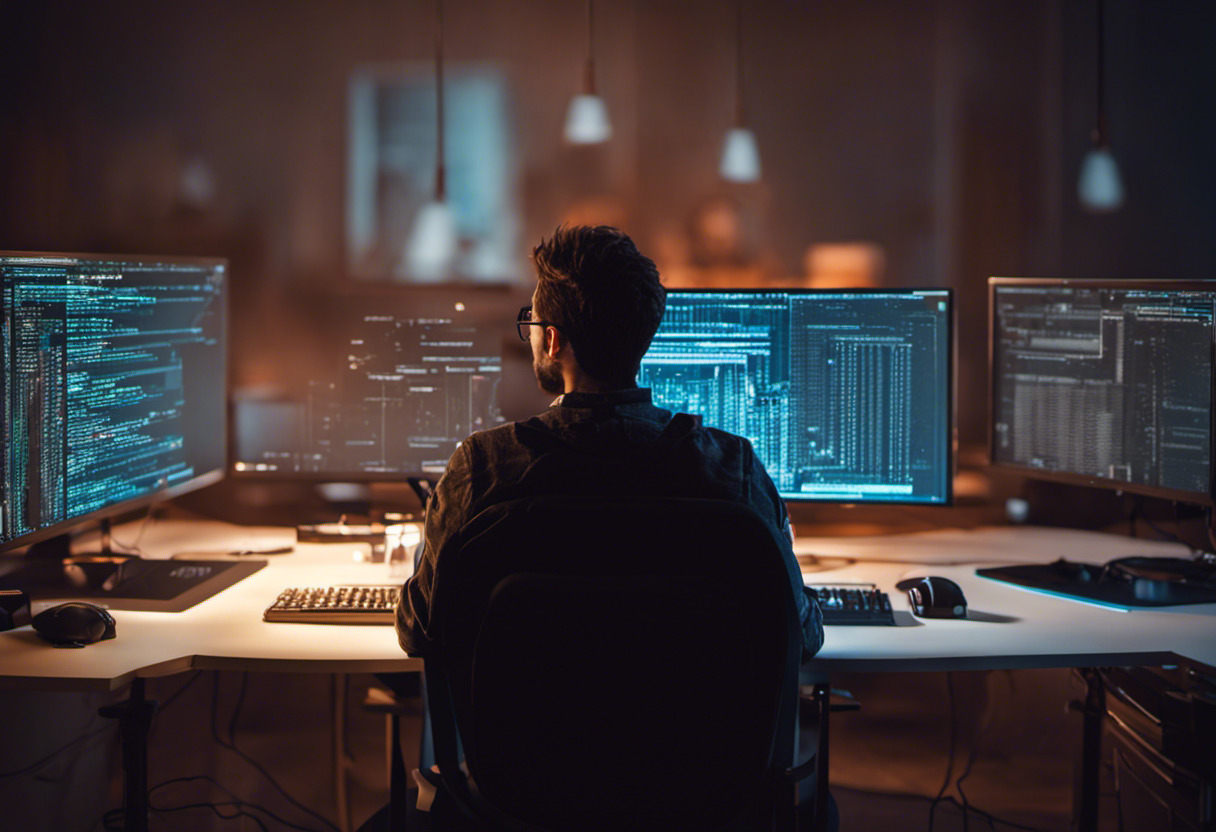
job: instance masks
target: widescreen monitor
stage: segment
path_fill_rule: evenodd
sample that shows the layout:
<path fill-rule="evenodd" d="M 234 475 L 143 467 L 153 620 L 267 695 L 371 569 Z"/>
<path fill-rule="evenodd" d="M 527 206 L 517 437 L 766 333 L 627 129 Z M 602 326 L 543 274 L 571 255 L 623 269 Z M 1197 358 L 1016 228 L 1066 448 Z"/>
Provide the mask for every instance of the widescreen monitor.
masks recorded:
<path fill-rule="evenodd" d="M 951 497 L 953 446 L 952 294 L 946 289 L 900 290 L 669 290 L 666 313 L 641 367 L 639 385 L 651 388 L 657 406 L 701 415 L 704 424 L 747 437 L 784 499 L 854 503 L 949 504 Z"/>
<path fill-rule="evenodd" d="M 989 280 L 991 324 L 991 407 L 990 460 L 995 467 L 1038 478 L 1106 488 L 1212 506 L 1213 337 L 1216 320 L 1216 283 L 1172 281 L 1119 281 L 994 278 Z"/>
<path fill-rule="evenodd" d="M 503 423 L 497 396 L 502 373 L 503 320 L 508 319 L 494 293 L 383 291 L 370 290 L 341 293 L 331 300 L 324 326 L 297 333 L 299 351 L 311 358 L 295 388 L 275 397 L 239 395 L 234 402 L 234 442 L 232 472 L 241 477 L 347 482 L 401 481 L 411 477 L 439 477 L 458 444 L 473 432 Z"/>
<path fill-rule="evenodd" d="M 104 518 L 217 481 L 223 476 L 226 452 L 226 261 L 219 259 L 0 252 L 0 291 L 3 307 L 0 337 L 0 397 L 5 415 L 0 460 L 0 548 L 13 548 L 58 534 L 91 520 Z"/>

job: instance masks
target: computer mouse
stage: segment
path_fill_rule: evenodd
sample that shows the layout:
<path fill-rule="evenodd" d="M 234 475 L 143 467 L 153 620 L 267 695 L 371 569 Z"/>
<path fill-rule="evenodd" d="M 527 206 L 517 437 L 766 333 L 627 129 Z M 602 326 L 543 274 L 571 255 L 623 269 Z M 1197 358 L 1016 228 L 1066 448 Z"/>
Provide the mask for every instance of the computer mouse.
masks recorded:
<path fill-rule="evenodd" d="M 913 614 L 919 617 L 934 618 L 966 618 L 966 600 L 960 587 L 952 580 L 937 575 L 903 580 L 896 584 L 896 588 L 907 591 Z"/>
<path fill-rule="evenodd" d="M 115 637 L 115 620 L 106 609 L 88 602 L 71 601 L 47 608 L 33 617 L 31 623 L 34 630 L 40 637 L 58 647 L 82 647 L 88 644 Z"/>

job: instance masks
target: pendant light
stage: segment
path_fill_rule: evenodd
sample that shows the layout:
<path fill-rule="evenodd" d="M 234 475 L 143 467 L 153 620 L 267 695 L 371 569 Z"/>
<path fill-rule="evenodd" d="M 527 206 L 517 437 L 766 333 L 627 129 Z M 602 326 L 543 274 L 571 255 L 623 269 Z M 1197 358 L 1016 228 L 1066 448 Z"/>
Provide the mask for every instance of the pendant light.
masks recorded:
<path fill-rule="evenodd" d="M 457 232 L 455 219 L 446 198 L 444 130 L 443 35 L 443 17 L 442 0 L 435 0 L 436 33 L 435 54 L 436 110 L 436 161 L 433 197 L 419 211 L 407 246 L 407 260 L 410 276 L 420 282 L 437 282 L 447 277 L 457 248 Z"/>
<path fill-rule="evenodd" d="M 1105 51 L 1104 0 L 1097 0 L 1097 95 L 1096 124 L 1091 135 L 1091 146 L 1082 161 L 1078 183 L 1078 197 L 1083 208 L 1096 213 L 1112 212 L 1121 207 L 1124 199 L 1124 192 L 1118 165 L 1111 151 L 1107 136 L 1107 117 L 1105 105 Z"/>
<path fill-rule="evenodd" d="M 721 178 L 733 182 L 755 182 L 759 180 L 761 171 L 759 154 L 754 134 L 747 125 L 744 104 L 742 58 L 742 0 L 736 0 L 735 7 L 735 68 L 736 72 L 735 91 L 734 124 L 727 132 L 724 142 L 719 171 Z"/>
<path fill-rule="evenodd" d="M 594 25 L 593 0 L 587 0 L 586 7 L 587 35 L 587 59 L 584 67 L 581 92 L 572 97 L 567 111 L 564 132 L 565 141 L 574 144 L 593 144 L 605 142 L 611 136 L 611 127 L 606 106 L 596 90 L 594 56 Z"/>

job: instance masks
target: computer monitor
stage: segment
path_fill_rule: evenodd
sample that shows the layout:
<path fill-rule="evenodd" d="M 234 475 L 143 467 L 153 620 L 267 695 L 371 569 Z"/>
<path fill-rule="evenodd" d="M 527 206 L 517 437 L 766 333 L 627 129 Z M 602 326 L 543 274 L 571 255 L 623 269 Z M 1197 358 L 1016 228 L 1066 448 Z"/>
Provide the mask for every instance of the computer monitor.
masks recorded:
<path fill-rule="evenodd" d="M 1216 320 L 1216 283 L 1151 280 L 1123 281 L 990 278 L 991 462 L 995 467 L 1037 478 L 1105 488 L 1212 506 L 1213 339 Z"/>
<path fill-rule="evenodd" d="M 324 324 L 297 332 L 299 352 L 312 357 L 293 389 L 276 396 L 239 395 L 234 404 L 233 474 L 243 477 L 361 483 L 424 477 L 439 478 L 458 444 L 470 434 L 504 422 L 496 399 L 502 372 L 503 321 L 509 319 L 498 293 L 473 290 L 425 291 L 360 288 L 343 290 L 329 299 Z"/>
<path fill-rule="evenodd" d="M 12 549 L 69 531 L 75 527 L 210 484 L 223 476 L 226 448 L 226 263 L 223 259 L 0 252 L 0 290 L 3 300 L 0 339 L 0 397 L 4 411 L 0 480 L 0 549 Z"/>
<path fill-rule="evenodd" d="M 943 504 L 951 501 L 953 445 L 952 402 L 952 295 L 944 289 L 893 290 L 669 290 L 666 313 L 641 367 L 639 384 L 651 388 L 657 406 L 702 415 L 704 424 L 748 437 L 784 500 Z"/>

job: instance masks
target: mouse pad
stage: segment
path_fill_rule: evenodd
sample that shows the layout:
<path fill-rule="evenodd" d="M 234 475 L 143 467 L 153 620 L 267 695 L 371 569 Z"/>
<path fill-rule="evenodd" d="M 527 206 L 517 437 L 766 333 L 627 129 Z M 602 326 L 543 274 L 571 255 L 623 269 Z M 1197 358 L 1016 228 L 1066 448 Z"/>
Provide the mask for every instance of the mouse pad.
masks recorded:
<path fill-rule="evenodd" d="M 1192 604 L 1216 603 L 1216 589 L 1178 582 L 1146 579 L 1122 580 L 1103 579 L 1104 566 L 1087 564 L 1070 564 L 1071 568 L 1066 571 L 1053 564 L 1035 564 L 976 569 L 979 576 L 1008 583 L 1051 594 L 1122 609 L 1148 608 Z"/>
<path fill-rule="evenodd" d="M 157 560 L 134 558 L 121 561 L 90 563 L 70 563 L 57 559 L 5 558 L 0 570 L 0 589 L 25 589 L 33 600 L 89 600 L 112 610 L 178 612 L 190 608 L 263 568 L 266 560 L 215 561 Z"/>

